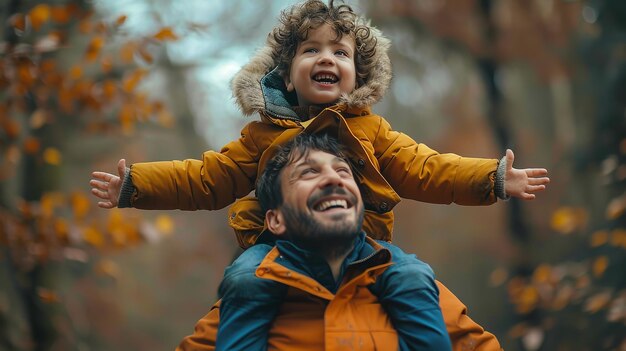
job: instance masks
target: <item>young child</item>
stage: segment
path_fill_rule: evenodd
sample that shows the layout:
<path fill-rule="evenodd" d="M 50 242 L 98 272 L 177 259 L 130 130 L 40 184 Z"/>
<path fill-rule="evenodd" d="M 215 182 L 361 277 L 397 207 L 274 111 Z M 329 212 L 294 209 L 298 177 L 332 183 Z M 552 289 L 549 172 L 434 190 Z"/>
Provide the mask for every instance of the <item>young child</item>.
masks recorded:
<path fill-rule="evenodd" d="M 278 25 L 267 38 L 267 45 L 233 78 L 232 89 L 237 102 L 247 116 L 258 112 L 261 121 L 252 121 L 243 128 L 240 138 L 224 146 L 220 152 L 206 151 L 199 160 L 136 163 L 128 169 L 123 159 L 118 162 L 118 176 L 103 172 L 93 172 L 92 193 L 102 200 L 97 204 L 103 208 L 124 207 L 151 209 L 213 210 L 222 208 L 236 201 L 229 211 L 229 224 L 235 229 L 240 245 L 244 248 L 266 239 L 263 214 L 255 197 L 242 198 L 253 190 L 258 176 L 279 147 L 299 133 L 327 133 L 337 138 L 349 151 L 366 207 L 364 230 L 375 239 L 391 241 L 393 218 L 392 208 L 403 198 L 433 203 L 455 203 L 463 205 L 487 205 L 512 196 L 530 200 L 549 183 L 546 169 L 513 169 L 514 152 L 508 150 L 502 160 L 467 158 L 452 154 L 441 154 L 392 129 L 385 119 L 371 112 L 370 107 L 382 98 L 391 80 L 391 67 L 387 53 L 390 43 L 380 32 L 354 13 L 348 5 L 334 6 L 331 0 L 328 6 L 319 0 L 308 0 L 283 12 Z M 442 307 L 444 318 L 451 334 L 449 322 L 454 320 L 455 314 Z M 440 285 L 440 304 L 452 293 Z"/>

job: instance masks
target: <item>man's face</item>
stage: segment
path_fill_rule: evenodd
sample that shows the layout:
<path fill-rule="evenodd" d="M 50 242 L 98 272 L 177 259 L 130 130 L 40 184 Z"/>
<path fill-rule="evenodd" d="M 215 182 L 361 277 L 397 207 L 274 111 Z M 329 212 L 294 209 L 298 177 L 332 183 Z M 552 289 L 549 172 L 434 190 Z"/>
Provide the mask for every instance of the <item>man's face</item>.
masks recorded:
<path fill-rule="evenodd" d="M 279 235 L 286 234 L 289 239 L 306 247 L 351 242 L 361 229 L 364 212 L 364 208 L 359 189 L 353 177 L 350 167 L 343 159 L 328 153 L 312 149 L 307 156 L 298 159 L 285 167 L 280 173 L 283 202 L 273 213 L 271 217 L 278 220 L 279 225 L 270 229 Z"/>
<path fill-rule="evenodd" d="M 336 34 L 330 25 L 325 24 L 317 28 L 309 30 L 307 39 L 300 43 L 291 64 L 289 77 L 285 81 L 288 91 L 295 90 L 300 106 L 327 104 L 336 102 L 343 93 L 349 93 L 353 91 L 356 85 L 356 74 L 354 57 L 355 53 L 355 43 L 352 37 L 345 35 L 338 41 L 336 41 Z"/>

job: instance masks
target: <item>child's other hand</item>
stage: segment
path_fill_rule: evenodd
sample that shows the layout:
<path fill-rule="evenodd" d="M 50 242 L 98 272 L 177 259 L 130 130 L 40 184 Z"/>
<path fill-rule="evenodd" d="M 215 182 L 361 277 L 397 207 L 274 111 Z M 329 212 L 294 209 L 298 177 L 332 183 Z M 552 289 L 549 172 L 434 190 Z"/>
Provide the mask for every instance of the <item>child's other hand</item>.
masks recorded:
<path fill-rule="evenodd" d="M 545 189 L 550 180 L 547 176 L 548 173 L 546 169 L 540 168 L 517 169 L 513 168 L 514 154 L 512 150 L 508 149 L 506 151 L 506 161 L 507 163 L 505 175 L 505 191 L 508 195 L 526 200 L 533 200 L 535 197 L 535 193 Z"/>
<path fill-rule="evenodd" d="M 98 206 L 102 208 L 109 209 L 113 208 L 117 206 L 122 184 L 124 178 L 126 167 L 125 159 L 120 159 L 118 163 L 118 176 L 109 173 L 96 171 L 92 173 L 93 180 L 92 178 L 89 183 L 92 186 L 91 193 L 95 196 L 103 200 L 98 202 Z"/>

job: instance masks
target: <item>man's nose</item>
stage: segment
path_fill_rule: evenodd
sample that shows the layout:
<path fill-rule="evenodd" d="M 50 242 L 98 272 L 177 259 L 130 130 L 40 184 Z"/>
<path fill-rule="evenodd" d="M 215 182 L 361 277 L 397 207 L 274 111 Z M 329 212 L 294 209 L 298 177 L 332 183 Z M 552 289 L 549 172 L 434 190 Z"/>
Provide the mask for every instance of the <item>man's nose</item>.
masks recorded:
<path fill-rule="evenodd" d="M 336 170 L 332 169 L 333 170 L 326 170 L 323 172 L 322 187 L 331 186 L 343 186 L 343 179 Z"/>

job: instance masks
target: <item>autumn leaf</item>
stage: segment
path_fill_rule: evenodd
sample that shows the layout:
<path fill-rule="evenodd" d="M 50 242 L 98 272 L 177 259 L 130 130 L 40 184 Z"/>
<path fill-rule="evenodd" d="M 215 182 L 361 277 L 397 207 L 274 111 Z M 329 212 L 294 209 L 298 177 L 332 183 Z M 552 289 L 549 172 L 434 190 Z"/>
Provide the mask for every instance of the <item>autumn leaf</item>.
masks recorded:
<path fill-rule="evenodd" d="M 25 14 L 18 13 L 13 15 L 9 18 L 9 23 L 13 28 L 17 35 L 21 35 L 26 31 L 26 27 L 27 23 Z"/>
<path fill-rule="evenodd" d="M 562 234 L 570 234 L 575 231 L 580 229 L 586 225 L 588 215 L 585 209 L 581 208 L 563 207 L 556 210 L 553 214 L 551 220 L 551 227 L 556 231 Z"/>
<path fill-rule="evenodd" d="M 626 194 L 624 194 L 612 200 L 611 200 L 607 207 L 606 214 L 607 219 L 614 220 L 618 218 L 623 215 L 626 209 Z"/>
<path fill-rule="evenodd" d="M 146 70 L 138 69 L 126 75 L 125 76 L 122 83 L 122 89 L 128 93 L 134 91 L 137 86 L 142 79 L 146 76 L 148 72 Z"/>
<path fill-rule="evenodd" d="M 47 303 L 56 303 L 60 301 L 60 300 L 57 293 L 49 289 L 39 287 L 37 290 L 38 295 L 42 302 Z"/>
<path fill-rule="evenodd" d="M 19 123 L 16 121 L 12 119 L 7 119 L 2 123 L 2 127 L 6 135 L 11 139 L 15 139 L 19 136 L 21 131 L 21 127 Z"/>
<path fill-rule="evenodd" d="M 56 5 L 51 8 L 51 15 L 52 21 L 53 21 L 59 24 L 65 24 L 69 22 L 71 18 L 70 12 L 68 8 L 69 7 L 67 7 L 63 5 Z"/>
<path fill-rule="evenodd" d="M 595 248 L 605 244 L 609 241 L 608 240 L 609 236 L 607 231 L 601 230 L 600 230 L 593 233 L 591 239 L 590 246 Z"/>
<path fill-rule="evenodd" d="M 585 301 L 584 310 L 590 313 L 595 313 L 605 307 L 610 302 L 611 298 L 611 292 L 602 292 L 594 295 L 590 297 Z"/>
<path fill-rule="evenodd" d="M 491 286 L 496 287 L 502 285 L 506 280 L 508 276 L 508 272 L 503 268 L 496 268 L 490 275 L 489 281 Z"/>
<path fill-rule="evenodd" d="M 75 218 L 80 219 L 84 218 L 87 214 L 90 208 L 91 202 L 89 198 L 80 192 L 75 192 L 71 194 L 70 200 L 73 212 Z"/>
<path fill-rule="evenodd" d="M 61 158 L 62 160 L 61 154 L 59 150 L 55 148 L 49 147 L 44 150 L 43 154 L 43 158 L 45 162 L 51 165 L 57 166 L 61 164 Z"/>
<path fill-rule="evenodd" d="M 120 15 L 115 21 L 115 26 L 119 26 L 118 27 L 122 25 L 126 22 L 127 18 L 127 16 L 125 15 Z"/>
<path fill-rule="evenodd" d="M 85 241 L 86 242 L 91 245 L 95 247 L 102 247 L 104 244 L 104 238 L 101 232 L 95 228 L 93 227 L 87 227 L 83 229 L 83 234 L 82 236 Z"/>
<path fill-rule="evenodd" d="M 29 11 L 28 16 L 30 19 L 31 24 L 34 30 L 37 31 L 41 28 L 42 25 L 50 19 L 51 15 L 51 9 L 49 5 L 45 4 L 39 4 Z"/>
<path fill-rule="evenodd" d="M 88 62 L 92 62 L 96 60 L 99 55 L 101 50 L 104 45 L 105 39 L 101 36 L 95 36 L 90 42 L 86 50 L 85 54 L 85 58 Z"/>
<path fill-rule="evenodd" d="M 153 35 L 153 38 L 160 41 L 173 41 L 178 40 L 178 36 L 174 33 L 171 27 L 165 27 L 160 30 L 160 31 Z"/>
<path fill-rule="evenodd" d="M 33 137 L 27 137 L 24 142 L 23 149 L 25 154 L 32 155 L 36 154 L 40 149 L 41 145 L 40 141 L 37 138 Z"/>
<path fill-rule="evenodd" d="M 608 257 L 604 256 L 600 256 L 593 261 L 592 270 L 593 273 L 595 277 L 599 277 L 603 275 L 608 266 L 609 262 Z"/>
<path fill-rule="evenodd" d="M 29 123 L 30 127 L 34 130 L 41 128 L 46 122 L 47 120 L 47 114 L 43 109 L 39 108 L 34 111 L 30 118 Z"/>
<path fill-rule="evenodd" d="M 117 264 L 111 260 L 105 259 L 106 260 L 102 260 L 97 264 L 96 269 L 96 271 L 98 274 L 110 277 L 115 279 L 119 278 L 120 270 Z"/>
<path fill-rule="evenodd" d="M 156 219 L 155 224 L 156 228 L 164 235 L 170 235 L 173 231 L 174 227 L 174 223 L 171 217 L 167 215 L 159 215 Z"/>

